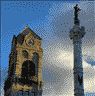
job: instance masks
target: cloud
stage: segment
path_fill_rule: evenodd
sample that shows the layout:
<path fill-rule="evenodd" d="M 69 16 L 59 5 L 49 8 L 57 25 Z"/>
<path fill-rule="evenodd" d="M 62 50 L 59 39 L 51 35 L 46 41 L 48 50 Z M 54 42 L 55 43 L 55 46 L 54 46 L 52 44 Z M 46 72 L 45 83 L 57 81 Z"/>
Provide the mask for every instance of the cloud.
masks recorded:
<path fill-rule="evenodd" d="M 44 49 L 43 58 L 44 58 L 43 60 L 44 64 L 43 62 L 44 65 L 42 75 L 43 77 L 46 76 L 48 77 L 46 79 L 50 77 L 50 75 L 47 71 L 51 72 L 55 71 L 54 72 L 56 71 L 60 73 L 61 77 L 60 79 L 59 77 L 60 82 L 52 84 L 50 82 L 50 86 L 52 86 L 53 90 L 52 92 L 57 93 L 58 95 L 65 93 L 66 93 L 65 95 L 67 94 L 68 90 L 70 90 L 70 85 L 72 88 L 71 90 L 73 90 L 74 83 L 73 85 L 72 83 L 74 79 L 73 78 L 73 63 L 74 65 L 73 59 L 74 61 L 73 48 L 71 47 L 67 48 L 69 49 L 65 48 L 68 47 L 64 45 L 66 44 L 58 43 L 53 45 L 52 43 L 52 46 L 45 47 Z M 94 79 L 95 75 L 95 66 L 91 66 L 91 64 L 89 64 L 84 60 L 88 58 L 90 55 L 92 58 L 95 53 L 93 52 L 94 53 L 90 52 L 94 50 L 94 46 L 93 45 L 92 50 L 88 49 L 90 48 L 83 48 L 82 53 L 83 53 L 82 58 L 83 69 L 84 75 L 83 73 L 84 85 L 85 91 L 84 91 L 85 93 L 88 92 L 88 91 L 91 92 L 93 92 L 93 90 L 91 91 L 89 91 L 90 89 L 91 88 L 95 87 Z M 86 86 L 88 86 L 87 83 L 89 83 L 89 79 L 92 83 L 89 87 L 89 90 L 88 87 L 86 90 Z M 45 73 L 44 70 L 47 70 L 46 73 L 48 73 L 48 76 L 47 74 L 43 74 Z M 48 85 L 49 87 L 48 83 L 45 83 L 45 87 L 46 86 Z M 70 91 L 71 92 L 70 94 L 68 93 L 69 96 L 72 92 L 73 95 L 73 91 Z M 65 39 L 64 42 L 65 43 L 66 43 Z M 51 71 L 48 70 L 52 69 Z M 57 83 L 58 87 L 56 85 Z M 50 92 L 51 94 L 51 91 L 49 91 Z M 92 85 L 93 83 L 93 87 Z M 62 87 L 63 86 L 65 87 Z"/>
<path fill-rule="evenodd" d="M 95 93 L 95 75 L 94 77 L 86 79 L 84 79 L 84 90 L 87 94 L 87 92 L 90 93 Z M 95 74 L 95 71 L 94 72 Z"/>

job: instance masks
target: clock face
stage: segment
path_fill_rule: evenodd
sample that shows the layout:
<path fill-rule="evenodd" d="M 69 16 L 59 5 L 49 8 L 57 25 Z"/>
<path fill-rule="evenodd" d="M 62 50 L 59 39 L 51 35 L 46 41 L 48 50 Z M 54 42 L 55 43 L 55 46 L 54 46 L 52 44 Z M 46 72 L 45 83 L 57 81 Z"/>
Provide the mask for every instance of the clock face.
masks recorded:
<path fill-rule="evenodd" d="M 34 40 L 29 40 L 28 43 L 30 45 L 34 45 Z"/>

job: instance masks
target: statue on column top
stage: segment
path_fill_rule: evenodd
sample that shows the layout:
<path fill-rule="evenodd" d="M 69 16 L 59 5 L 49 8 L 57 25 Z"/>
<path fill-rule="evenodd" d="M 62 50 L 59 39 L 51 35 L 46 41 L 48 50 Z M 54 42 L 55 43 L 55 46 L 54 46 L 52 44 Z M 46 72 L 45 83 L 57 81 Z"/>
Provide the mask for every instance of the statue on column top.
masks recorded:
<path fill-rule="evenodd" d="M 74 24 L 79 25 L 78 14 L 80 12 L 77 12 L 82 10 L 77 7 L 78 5 L 77 3 L 75 8 L 74 6 L 75 11 L 74 15 L 75 13 Z"/>

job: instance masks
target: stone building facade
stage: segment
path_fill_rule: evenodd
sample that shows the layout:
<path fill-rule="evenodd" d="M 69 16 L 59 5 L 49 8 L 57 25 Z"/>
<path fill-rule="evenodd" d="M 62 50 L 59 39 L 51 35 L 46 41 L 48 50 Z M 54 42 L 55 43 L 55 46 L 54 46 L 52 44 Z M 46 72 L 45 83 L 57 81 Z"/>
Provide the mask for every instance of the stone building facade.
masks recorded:
<path fill-rule="evenodd" d="M 28 24 L 27 27 L 16 37 L 14 34 L 11 47 L 11 52 L 9 56 L 8 76 L 6 80 L 5 79 L 4 88 L 4 96 L 42 96 L 42 90 L 43 92 L 42 88 L 44 84 L 43 84 L 44 82 L 42 76 L 42 62 L 43 50 L 41 46 L 42 42 L 42 39 L 28 27 Z"/>

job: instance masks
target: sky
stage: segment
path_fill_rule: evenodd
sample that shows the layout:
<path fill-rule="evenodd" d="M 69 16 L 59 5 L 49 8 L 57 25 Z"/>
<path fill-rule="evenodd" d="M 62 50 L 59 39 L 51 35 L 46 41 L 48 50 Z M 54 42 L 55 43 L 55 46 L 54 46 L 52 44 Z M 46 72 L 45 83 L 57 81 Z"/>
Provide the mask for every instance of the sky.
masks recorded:
<path fill-rule="evenodd" d="M 11 51 L 11 43 L 14 35 L 18 36 L 17 35 L 28 25 L 36 34 L 42 38 L 43 57 L 42 64 L 42 75 L 44 82 L 43 91 L 43 95 L 48 96 L 55 96 L 55 94 L 58 96 L 63 96 L 61 95 L 70 96 L 74 96 L 74 90 L 73 92 L 74 87 L 73 70 L 73 63 L 74 65 L 73 58 L 73 42 L 69 37 L 69 33 L 70 29 L 72 29 L 74 25 L 74 9 L 73 7 L 77 4 L 80 9 L 82 9 L 79 13 L 80 27 L 83 26 L 85 27 L 85 31 L 86 33 L 83 39 L 82 40 L 82 60 L 84 75 L 83 74 L 84 84 L 84 92 L 87 93 L 87 91 L 90 95 L 91 93 L 95 94 L 95 42 L 95 5 L 95 1 L 1 1 L 1 73 L 2 77 L 1 81 L 2 95 L 3 96 L 3 92 L 4 80 L 2 79 L 6 78 L 7 74 L 8 63 L 9 55 Z"/>

